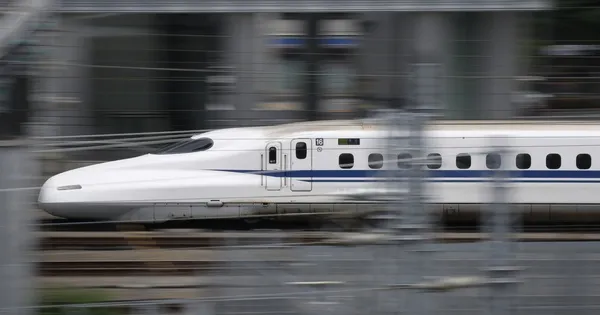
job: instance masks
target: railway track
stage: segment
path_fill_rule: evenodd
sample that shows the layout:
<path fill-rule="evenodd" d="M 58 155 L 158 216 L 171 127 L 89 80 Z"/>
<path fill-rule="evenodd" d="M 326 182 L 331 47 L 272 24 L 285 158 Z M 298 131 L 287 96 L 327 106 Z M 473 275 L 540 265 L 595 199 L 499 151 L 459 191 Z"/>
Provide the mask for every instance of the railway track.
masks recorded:
<path fill-rule="evenodd" d="M 265 270 L 265 262 L 274 268 L 302 261 L 296 257 L 279 257 L 286 252 L 292 252 L 299 246 L 323 245 L 335 247 L 374 244 L 384 240 L 380 234 L 316 232 L 228 232 L 224 233 L 188 231 L 174 232 L 37 232 L 38 247 L 35 253 L 40 258 L 37 262 L 39 276 L 159 276 L 194 275 L 217 271 L 241 272 L 256 269 Z M 516 233 L 511 235 L 514 240 L 523 242 L 600 242 L 600 233 Z M 488 239 L 488 233 L 433 233 L 432 237 L 434 241 L 441 243 L 454 243 L 477 242 Z M 241 253 L 253 259 L 236 262 L 226 256 L 229 253 Z M 338 262 L 348 265 L 348 260 Z M 355 262 L 364 265 L 364 260 Z"/>
<path fill-rule="evenodd" d="M 277 230 L 297 232 L 312 231 L 326 231 L 345 230 L 341 225 L 332 224 L 320 226 L 306 221 L 287 222 L 283 221 L 262 221 L 258 223 L 247 223 L 241 220 L 216 220 L 176 221 L 159 224 L 144 224 L 121 222 L 72 221 L 64 219 L 43 219 L 38 221 L 33 225 L 36 230 L 48 232 L 112 232 L 135 231 L 161 231 L 167 229 L 191 229 L 215 232 L 231 232 L 265 230 Z M 600 233 L 600 223 L 596 224 L 592 223 L 585 224 L 579 223 L 562 223 L 548 224 L 528 224 L 519 226 L 520 230 L 526 232 L 569 232 L 592 233 Z M 483 227 L 478 224 L 468 224 L 464 223 L 459 223 L 436 225 L 437 230 L 448 232 L 479 232 Z"/>
<path fill-rule="evenodd" d="M 123 250 L 139 248 L 188 249 L 209 248 L 244 247 L 250 250 L 253 246 L 262 248 L 266 246 L 277 247 L 297 245 L 340 245 L 373 242 L 378 234 L 319 232 L 235 232 L 198 232 L 181 230 L 177 232 L 38 232 L 35 236 L 38 241 L 38 250 L 89 250 L 100 249 Z M 522 242 L 565 242 L 600 241 L 600 233 L 539 233 L 516 233 L 511 236 L 516 240 Z M 432 237 L 434 241 L 446 243 L 471 242 L 477 242 L 489 238 L 487 233 L 433 233 Z"/>
<path fill-rule="evenodd" d="M 38 276 L 55 277 L 66 276 L 73 277 L 108 276 L 112 277 L 129 276 L 206 276 L 214 275 L 237 276 L 256 275 L 256 271 L 275 273 L 285 270 L 293 270 L 299 266 L 301 270 L 311 265 L 325 264 L 344 268 L 330 268 L 327 275 L 332 276 L 339 272 L 348 272 L 348 270 L 360 270 L 369 264 L 373 258 L 369 255 L 337 255 L 340 251 L 331 246 L 327 250 L 319 249 L 327 256 L 316 258 L 307 254 L 306 247 L 294 246 L 286 246 L 285 242 L 274 244 L 263 240 L 263 245 L 241 248 L 213 247 L 179 248 L 140 247 L 129 250 L 49 250 L 36 253 Z M 518 240 L 531 242 L 566 241 L 600 241 L 600 235 L 552 235 L 548 234 L 538 235 L 514 235 Z M 374 237 L 339 236 L 312 243 L 333 245 L 354 244 L 369 244 L 375 241 Z M 475 241 L 486 238 L 482 235 L 444 235 L 437 238 L 443 241 Z M 549 256 L 526 252 L 519 254 L 521 260 L 535 260 L 546 263 Z M 457 256 L 453 258 L 442 258 L 445 265 L 459 264 L 465 257 Z M 600 254 L 586 259 L 600 260 Z M 565 262 L 571 261 L 571 257 L 562 257 Z M 364 251 L 369 248 L 363 246 Z M 476 259 L 476 255 L 469 259 Z M 299 239 L 290 239 L 291 242 Z"/>

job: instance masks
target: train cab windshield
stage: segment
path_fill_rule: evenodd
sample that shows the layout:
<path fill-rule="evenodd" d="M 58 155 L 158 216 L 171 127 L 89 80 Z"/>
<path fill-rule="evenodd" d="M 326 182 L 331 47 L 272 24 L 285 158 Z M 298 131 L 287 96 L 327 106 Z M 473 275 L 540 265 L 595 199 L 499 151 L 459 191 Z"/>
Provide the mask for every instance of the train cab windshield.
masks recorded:
<path fill-rule="evenodd" d="M 172 144 L 160 149 L 152 154 L 176 154 L 197 152 L 201 151 L 205 151 L 209 149 L 214 145 L 214 141 L 209 138 L 201 138 L 197 139 L 187 139 L 183 141 Z"/>

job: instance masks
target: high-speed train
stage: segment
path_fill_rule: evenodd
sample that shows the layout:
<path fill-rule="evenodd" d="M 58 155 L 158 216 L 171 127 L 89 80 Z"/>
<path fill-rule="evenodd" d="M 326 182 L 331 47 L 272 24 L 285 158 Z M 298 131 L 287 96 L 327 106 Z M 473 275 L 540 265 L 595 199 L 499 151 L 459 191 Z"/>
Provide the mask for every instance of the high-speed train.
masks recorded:
<path fill-rule="evenodd" d="M 405 169 L 411 156 L 397 147 L 393 157 L 386 149 L 388 131 L 380 124 L 364 120 L 290 123 L 276 126 L 233 128 L 204 132 L 151 154 L 74 169 L 49 178 L 41 189 L 38 202 L 42 209 L 55 216 L 72 219 L 105 220 L 131 220 L 151 223 L 179 219 L 282 217 L 300 215 L 346 213 L 360 215 L 381 208 L 381 201 L 351 197 L 381 186 L 392 169 Z M 541 221 L 575 218 L 586 220 L 600 216 L 600 125 L 587 122 L 481 121 L 435 121 L 426 125 L 422 160 L 428 175 L 424 185 L 429 212 L 445 216 L 460 216 L 479 213 L 493 201 L 489 170 L 501 168 L 511 170 L 506 199 L 523 215 Z M 489 137 L 504 136 L 509 149 L 501 154 L 492 152 Z"/>

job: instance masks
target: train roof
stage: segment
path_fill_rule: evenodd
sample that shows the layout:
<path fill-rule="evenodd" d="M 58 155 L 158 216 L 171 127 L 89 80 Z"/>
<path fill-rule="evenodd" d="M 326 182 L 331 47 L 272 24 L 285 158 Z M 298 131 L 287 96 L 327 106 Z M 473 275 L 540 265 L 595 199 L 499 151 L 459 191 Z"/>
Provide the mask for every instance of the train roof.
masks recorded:
<path fill-rule="evenodd" d="M 444 131 L 457 130 L 503 131 L 513 131 L 517 129 L 521 131 L 555 131 L 559 130 L 570 131 L 600 131 L 600 122 L 586 121 L 566 121 L 562 120 L 556 121 L 526 120 L 437 120 L 431 121 L 428 125 L 428 129 Z M 290 132 L 297 132 L 337 130 L 385 130 L 384 125 L 370 119 L 359 119 L 355 120 L 335 120 L 313 121 L 298 122 L 266 127 L 269 132 L 275 132 L 284 134 Z"/>
<path fill-rule="evenodd" d="M 537 134 L 570 135 L 583 133 L 596 135 L 600 136 L 600 123 L 591 121 L 565 121 L 517 120 L 437 120 L 429 123 L 427 130 L 435 132 L 446 132 L 493 133 L 502 133 L 506 134 L 525 133 Z M 385 126 L 372 119 L 358 119 L 356 120 L 337 120 L 307 121 L 268 126 L 232 128 L 214 131 L 218 137 L 235 135 L 240 138 L 264 136 L 271 137 L 301 136 L 317 132 L 329 133 L 334 132 L 367 131 L 385 131 Z"/>

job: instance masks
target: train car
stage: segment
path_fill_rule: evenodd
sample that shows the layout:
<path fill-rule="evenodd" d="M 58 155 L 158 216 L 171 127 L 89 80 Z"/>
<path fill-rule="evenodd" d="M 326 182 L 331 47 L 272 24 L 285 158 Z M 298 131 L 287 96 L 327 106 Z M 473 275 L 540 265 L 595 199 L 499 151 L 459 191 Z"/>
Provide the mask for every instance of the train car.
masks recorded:
<path fill-rule="evenodd" d="M 390 133 L 383 126 L 365 120 L 294 123 L 276 126 L 223 129 L 202 133 L 151 154 L 74 169 L 49 178 L 41 189 L 38 202 L 42 209 L 55 216 L 72 219 L 160 222 L 178 219 L 247 218 L 277 218 L 341 214 L 359 217 L 382 208 L 382 202 L 350 198 L 357 192 L 381 187 L 389 170 L 410 167 L 406 160 L 413 158 L 400 150 L 391 157 L 386 150 L 386 136 Z M 490 171 L 501 167 L 510 170 L 508 201 L 525 217 L 542 222 L 557 220 L 589 220 L 600 217 L 600 162 L 600 126 L 593 123 L 572 122 L 499 121 L 437 121 L 426 126 L 424 151 L 428 176 L 425 186 L 429 213 L 446 217 L 477 216 L 491 200 Z M 501 155 L 490 151 L 489 136 L 507 136 L 509 150 Z"/>

